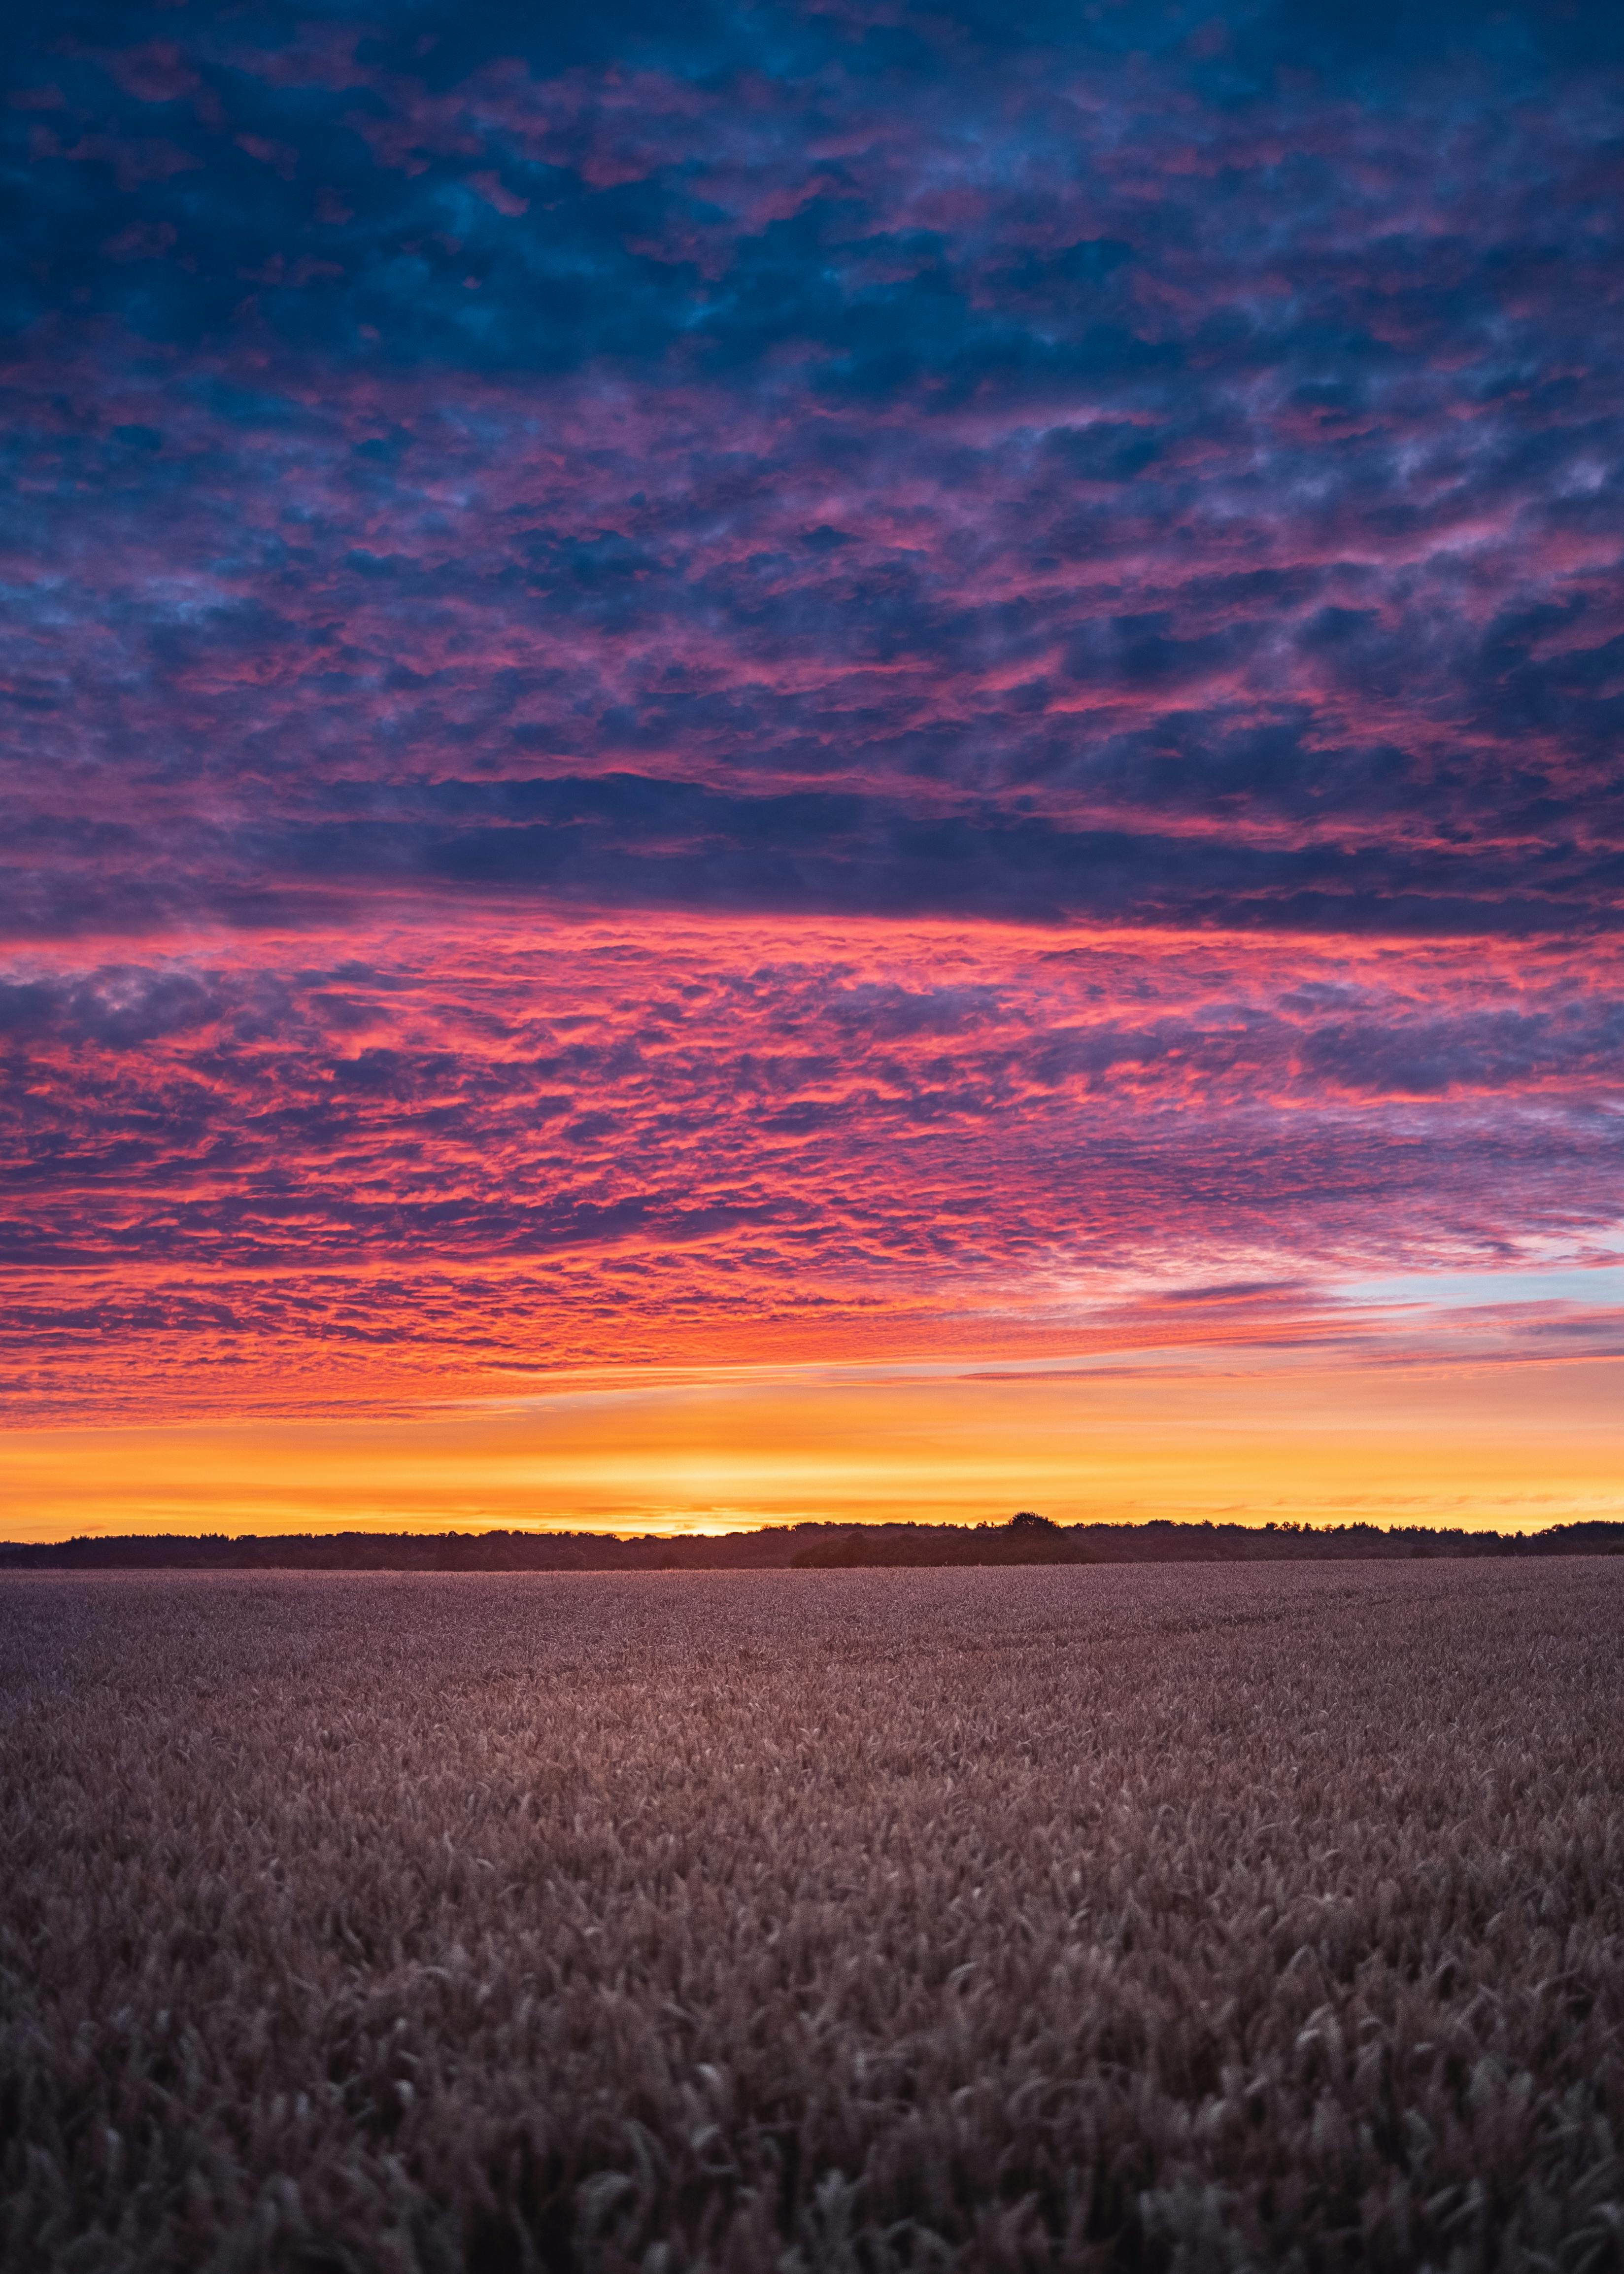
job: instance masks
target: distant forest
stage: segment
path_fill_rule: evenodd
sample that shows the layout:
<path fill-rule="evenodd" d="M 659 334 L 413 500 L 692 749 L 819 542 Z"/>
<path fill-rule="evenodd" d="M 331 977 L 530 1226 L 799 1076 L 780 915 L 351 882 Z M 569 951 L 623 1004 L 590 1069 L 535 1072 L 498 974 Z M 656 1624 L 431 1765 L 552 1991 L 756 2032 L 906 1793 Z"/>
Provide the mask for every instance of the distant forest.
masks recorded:
<path fill-rule="evenodd" d="M 1320 1528 L 1289 1524 L 1258 1526 L 1162 1520 L 1137 1524 L 1058 1525 L 1027 1510 L 1004 1525 L 800 1525 L 711 1535 L 621 1537 L 583 1532 L 341 1532 L 327 1534 L 81 1537 L 51 1544 L 0 1544 L 0 1570 L 258 1570 L 480 1571 L 614 1570 L 965 1566 L 1022 1564 L 1358 1560 L 1620 1554 L 1624 1549 L 1624 1523 L 1578 1522 L 1524 1534 L 1416 1526 L 1386 1529 L 1362 1523 Z"/>

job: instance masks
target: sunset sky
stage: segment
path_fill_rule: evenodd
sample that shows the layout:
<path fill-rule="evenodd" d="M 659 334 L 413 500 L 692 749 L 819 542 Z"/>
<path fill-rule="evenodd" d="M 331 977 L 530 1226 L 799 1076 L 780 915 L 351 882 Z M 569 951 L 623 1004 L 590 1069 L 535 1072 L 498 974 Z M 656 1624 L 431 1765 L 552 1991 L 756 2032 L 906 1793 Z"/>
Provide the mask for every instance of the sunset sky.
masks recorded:
<path fill-rule="evenodd" d="M 1593 4 L 905 4 L 114 0 L 19 12 L 3 34 L 4 830 L 0 832 L 0 1535 L 530 1523 L 660 1531 L 811 1517 L 1159 1517 L 1530 1525 L 1624 1512 L 1624 14 Z"/>

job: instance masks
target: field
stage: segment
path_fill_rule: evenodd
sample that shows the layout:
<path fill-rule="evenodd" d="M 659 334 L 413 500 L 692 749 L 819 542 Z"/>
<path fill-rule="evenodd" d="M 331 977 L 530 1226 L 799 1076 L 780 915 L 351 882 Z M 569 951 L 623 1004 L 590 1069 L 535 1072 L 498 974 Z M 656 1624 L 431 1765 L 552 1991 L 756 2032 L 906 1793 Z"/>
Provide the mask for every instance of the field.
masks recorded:
<path fill-rule="evenodd" d="M 157 1574 L 0 1579 L 0 2257 L 9 2270 L 581 2270 L 987 2269 L 1598 2270 L 1624 2264 L 1624 1564 L 1578 1558 L 1542 1562 L 488 1577 Z"/>

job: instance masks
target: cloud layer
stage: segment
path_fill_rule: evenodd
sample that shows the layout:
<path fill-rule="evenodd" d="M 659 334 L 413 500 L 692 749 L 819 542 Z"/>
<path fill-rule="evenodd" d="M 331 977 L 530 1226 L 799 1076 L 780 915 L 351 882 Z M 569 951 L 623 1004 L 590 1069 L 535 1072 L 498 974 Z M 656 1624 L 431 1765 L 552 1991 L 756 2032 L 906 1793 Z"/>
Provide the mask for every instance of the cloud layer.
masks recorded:
<path fill-rule="evenodd" d="M 0 990 L 6 1061 L 4 1263 L 13 1290 L 4 1347 L 13 1391 L 114 1410 L 161 1372 L 172 1397 L 319 1405 L 370 1379 L 380 1394 L 495 1392 L 559 1365 L 1174 1344 L 1344 1342 L 1368 1331 L 1335 1291 L 1395 1267 L 1493 1269 L 1551 1256 L 1610 1263 L 1624 1133 L 1617 1088 L 1624 981 L 1617 953 L 1297 945 L 866 924 L 648 920 L 633 939 L 620 924 L 395 931 L 359 961 L 347 935 L 261 941 L 231 960 L 35 968 Z M 1611 1350 L 1618 1339 L 1605 1270 L 1596 1305 L 1521 1306 L 1524 1344 Z"/>
<path fill-rule="evenodd" d="M 1040 15 L 1013 44 L 981 14 L 612 11 L 590 32 L 537 34 L 528 10 L 417 8 L 392 33 L 348 12 L 85 13 L 23 56 L 8 111 L 19 195 L 8 321 L 13 930 L 136 929 L 200 910 L 252 923 L 390 884 L 459 898 L 496 888 L 588 905 L 1164 922 L 1451 934 L 1613 925 L 1623 884 L 1619 60 L 1598 26 L 1514 12 L 1492 34 L 1448 10 L 1357 38 L 1350 18 L 1101 11 L 1091 32 Z"/>
<path fill-rule="evenodd" d="M 1624 838 L 1624 320 L 1620 238 L 1624 34 L 1601 9 L 1035 7 L 422 4 L 371 13 L 335 0 L 305 7 L 75 6 L 4 35 L 0 686 L 0 1041 L 11 1388 L 55 1411 L 214 1395 L 385 1397 L 570 1359 L 1040 1341 L 1126 1303 L 1147 1336 L 1184 1313 L 1236 1336 L 1341 1330 L 1320 1299 L 1335 1273 L 1593 1252 L 1617 1213 Z"/>

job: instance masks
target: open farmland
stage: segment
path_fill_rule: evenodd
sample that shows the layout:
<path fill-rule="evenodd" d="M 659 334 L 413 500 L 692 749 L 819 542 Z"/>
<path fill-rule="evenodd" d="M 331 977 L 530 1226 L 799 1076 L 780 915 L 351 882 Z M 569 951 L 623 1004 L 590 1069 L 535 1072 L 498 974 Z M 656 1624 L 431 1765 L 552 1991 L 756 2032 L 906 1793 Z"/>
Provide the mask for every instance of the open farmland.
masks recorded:
<path fill-rule="evenodd" d="M 0 1580 L 0 2248 L 8 2269 L 454 2270 L 1301 2269 L 1600 2270 L 1624 2262 L 1624 1565 L 1578 1558 L 1549 1562 L 485 1577 L 151 1574 Z"/>

